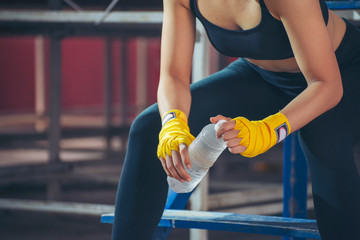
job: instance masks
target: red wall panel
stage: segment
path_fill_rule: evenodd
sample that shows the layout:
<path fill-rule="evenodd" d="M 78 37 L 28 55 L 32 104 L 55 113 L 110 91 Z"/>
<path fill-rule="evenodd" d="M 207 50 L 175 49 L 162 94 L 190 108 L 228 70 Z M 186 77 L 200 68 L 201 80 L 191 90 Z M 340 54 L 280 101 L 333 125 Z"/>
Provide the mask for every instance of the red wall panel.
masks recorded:
<path fill-rule="evenodd" d="M 34 39 L 30 37 L 23 38 L 13 37 L 2 37 L 0 40 L 0 111 L 6 111 L 23 110 L 30 111 L 34 109 Z"/>
<path fill-rule="evenodd" d="M 81 108 L 88 108 L 102 110 L 103 106 L 104 83 L 105 69 L 104 63 L 105 57 L 105 39 L 101 38 L 89 38 L 77 37 L 75 38 L 67 38 L 62 41 L 62 68 L 61 72 L 62 76 L 62 108 L 65 110 Z M 0 113 L 12 111 L 16 112 L 23 111 L 31 112 L 34 111 L 34 71 L 35 67 L 34 58 L 34 38 L 30 37 L 2 37 L 0 40 Z M 156 101 L 156 92 L 159 79 L 160 61 L 160 38 L 148 38 L 147 57 L 147 96 L 148 106 Z M 136 60 L 136 39 L 129 39 L 127 50 L 128 52 L 127 60 L 128 70 L 128 88 L 126 89 L 128 96 L 127 102 L 133 107 L 136 103 L 136 81 L 137 77 Z M 112 45 L 113 83 L 113 103 L 119 103 L 121 98 L 121 86 L 119 86 L 119 80 L 122 69 L 121 54 L 120 48 L 121 44 L 121 39 L 113 39 Z M 46 77 L 48 77 L 49 65 L 49 57 L 45 56 L 45 65 Z M 49 55 L 49 46 L 48 41 L 45 41 L 45 54 Z"/>
<path fill-rule="evenodd" d="M 105 43 L 103 38 L 70 38 L 62 41 L 62 105 L 64 108 L 93 107 L 99 107 L 103 101 L 104 77 L 104 51 Z"/>
<path fill-rule="evenodd" d="M 147 72 L 148 80 L 148 90 L 147 94 L 148 94 L 147 100 L 149 104 L 155 103 L 157 100 L 157 88 L 159 80 L 160 70 L 160 44 L 161 46 L 160 38 L 151 38 L 153 39 L 149 39 L 148 44 L 147 62 L 148 62 Z"/>

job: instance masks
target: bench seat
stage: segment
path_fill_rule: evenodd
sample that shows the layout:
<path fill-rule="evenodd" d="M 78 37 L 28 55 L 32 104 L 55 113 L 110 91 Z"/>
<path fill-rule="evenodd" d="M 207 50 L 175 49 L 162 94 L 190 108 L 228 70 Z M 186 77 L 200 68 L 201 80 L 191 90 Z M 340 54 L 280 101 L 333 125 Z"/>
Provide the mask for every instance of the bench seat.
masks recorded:
<path fill-rule="evenodd" d="M 164 212 L 158 227 L 185 228 L 190 228 L 225 231 L 251 233 L 285 236 L 289 236 L 313 239 L 320 239 L 320 237 L 315 220 L 271 216 L 249 215 L 233 213 L 201 211 L 179 210 L 171 210 L 167 209 Z M 101 220 L 104 223 L 113 223 L 114 218 L 114 214 L 103 214 Z"/>

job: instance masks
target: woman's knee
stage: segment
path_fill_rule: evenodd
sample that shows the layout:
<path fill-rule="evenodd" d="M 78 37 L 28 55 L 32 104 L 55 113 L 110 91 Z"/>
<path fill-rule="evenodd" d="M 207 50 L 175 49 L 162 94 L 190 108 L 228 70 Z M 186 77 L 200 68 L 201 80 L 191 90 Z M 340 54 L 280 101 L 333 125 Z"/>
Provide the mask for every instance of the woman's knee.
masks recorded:
<path fill-rule="evenodd" d="M 351 158 L 353 141 L 353 131 L 355 124 L 351 117 L 351 111 L 350 104 L 346 101 L 343 100 L 339 105 L 313 120 L 300 130 L 301 137 L 306 144 L 309 151 L 317 158 L 321 161 L 326 161 L 331 167 L 337 169 L 340 159 L 347 158 Z M 337 162 L 331 162 L 331 159 L 337 159 Z"/>
<path fill-rule="evenodd" d="M 339 171 L 350 163 L 353 159 L 352 154 L 352 150 L 351 135 L 346 132 L 348 131 L 344 129 L 345 132 L 337 131 L 330 127 L 331 128 L 324 127 L 314 124 L 314 125 L 306 127 L 300 130 L 300 135 L 302 144 L 302 148 L 305 155 L 310 166 L 315 161 L 332 171 Z"/>
<path fill-rule="evenodd" d="M 154 163 L 158 165 L 160 169 L 161 167 L 160 161 L 157 158 L 156 152 L 158 141 L 158 136 L 161 126 L 160 119 L 157 108 L 157 104 L 148 108 L 138 115 L 135 120 L 134 120 L 130 129 L 125 161 L 126 169 L 138 169 L 144 174 L 148 173 L 149 168 L 154 168 Z"/>
<path fill-rule="evenodd" d="M 152 133 L 156 133 L 156 137 L 159 130 L 160 132 L 161 126 L 161 120 L 158 109 L 158 105 L 154 104 L 146 109 L 137 116 L 133 122 L 130 129 L 130 136 L 133 135 L 141 134 L 143 135 L 147 133 L 151 134 Z"/>

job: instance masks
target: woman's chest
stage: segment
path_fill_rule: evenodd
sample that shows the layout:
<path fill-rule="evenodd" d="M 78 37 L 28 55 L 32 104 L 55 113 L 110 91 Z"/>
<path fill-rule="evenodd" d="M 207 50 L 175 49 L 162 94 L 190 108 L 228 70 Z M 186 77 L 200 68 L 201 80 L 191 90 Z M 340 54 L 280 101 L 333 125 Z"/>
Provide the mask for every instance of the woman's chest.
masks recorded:
<path fill-rule="evenodd" d="M 260 24 L 262 16 L 261 6 L 260 5 L 259 0 L 224 0 L 220 1 L 216 0 L 194 0 L 197 6 L 198 10 L 203 17 L 213 24 L 222 28 L 232 30 L 248 30 L 254 28 Z M 271 8 L 271 6 L 267 6 L 269 11 L 276 19 L 279 19 Z"/>

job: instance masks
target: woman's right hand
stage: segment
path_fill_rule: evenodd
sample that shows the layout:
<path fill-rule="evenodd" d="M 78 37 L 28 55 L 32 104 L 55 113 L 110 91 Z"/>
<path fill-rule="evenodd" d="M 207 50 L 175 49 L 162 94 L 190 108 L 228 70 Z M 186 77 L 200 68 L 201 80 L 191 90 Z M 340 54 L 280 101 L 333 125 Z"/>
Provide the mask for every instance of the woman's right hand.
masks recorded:
<path fill-rule="evenodd" d="M 179 181 L 183 182 L 187 181 L 190 182 L 191 178 L 184 168 L 184 164 L 187 168 L 191 168 L 191 164 L 190 159 L 188 153 L 188 147 L 195 138 L 190 132 L 187 124 L 187 120 L 186 116 L 182 111 L 178 110 L 171 110 L 164 115 L 163 120 L 163 126 L 159 134 L 159 142 L 157 154 L 167 175 L 176 179 Z"/>
<path fill-rule="evenodd" d="M 179 151 L 173 150 L 172 151 L 172 156 L 166 155 L 165 160 L 163 157 L 159 157 L 162 164 L 163 168 L 168 176 L 176 179 L 179 181 L 183 182 L 187 181 L 190 182 L 191 178 L 184 168 L 184 164 L 189 170 L 191 168 L 191 164 L 190 159 L 188 153 L 188 148 L 186 144 L 180 142 L 179 147 Z"/>

